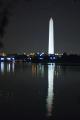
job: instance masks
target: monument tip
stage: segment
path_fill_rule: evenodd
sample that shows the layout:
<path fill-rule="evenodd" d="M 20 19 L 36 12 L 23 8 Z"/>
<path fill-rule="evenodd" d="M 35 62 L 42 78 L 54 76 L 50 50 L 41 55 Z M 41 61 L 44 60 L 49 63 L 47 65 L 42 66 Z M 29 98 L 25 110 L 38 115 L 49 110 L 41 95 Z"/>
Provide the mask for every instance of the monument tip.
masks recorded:
<path fill-rule="evenodd" d="M 51 18 L 50 16 L 50 20 L 53 20 L 52 16 Z"/>

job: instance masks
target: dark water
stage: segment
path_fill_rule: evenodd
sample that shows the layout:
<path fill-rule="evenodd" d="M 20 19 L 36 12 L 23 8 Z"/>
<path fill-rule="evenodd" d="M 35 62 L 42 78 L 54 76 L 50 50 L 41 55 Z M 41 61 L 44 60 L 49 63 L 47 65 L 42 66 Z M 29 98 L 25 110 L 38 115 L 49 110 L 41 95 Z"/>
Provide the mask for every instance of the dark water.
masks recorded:
<path fill-rule="evenodd" d="M 8 119 L 13 120 L 17 119 L 17 120 L 21 119 L 22 120 L 32 120 L 30 119 L 39 120 L 72 120 L 70 119 L 80 120 L 80 66 L 63 66 L 52 64 L 45 65 L 39 64 L 16 63 L 15 63 L 1 63 L 0 66 L 0 120 Z"/>

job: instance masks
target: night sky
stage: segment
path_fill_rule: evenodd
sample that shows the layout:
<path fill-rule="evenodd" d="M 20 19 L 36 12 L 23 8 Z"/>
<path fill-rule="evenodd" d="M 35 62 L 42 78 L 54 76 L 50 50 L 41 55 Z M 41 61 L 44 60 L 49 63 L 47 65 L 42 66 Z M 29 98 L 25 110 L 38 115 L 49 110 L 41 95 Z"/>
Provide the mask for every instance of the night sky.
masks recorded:
<path fill-rule="evenodd" d="M 3 41 L 4 46 L 4 50 L 10 53 L 12 52 L 13 53 L 17 52 L 20 53 L 27 52 L 27 53 L 31 52 L 42 51 L 47 52 L 48 48 L 48 43 L 49 21 L 50 17 L 52 17 L 54 21 L 54 25 L 55 43 L 55 52 L 62 53 L 60 52 L 75 53 L 80 53 L 80 1 L 78 0 L 15 0 L 18 2 L 15 2 L 12 10 L 12 14 L 13 15 L 9 16 L 9 20 L 8 24 L 5 28 L 5 33 L 3 38 L 1 38 L 2 43 Z M 4 2 L 6 1 L 8 0 L 4 0 Z"/>

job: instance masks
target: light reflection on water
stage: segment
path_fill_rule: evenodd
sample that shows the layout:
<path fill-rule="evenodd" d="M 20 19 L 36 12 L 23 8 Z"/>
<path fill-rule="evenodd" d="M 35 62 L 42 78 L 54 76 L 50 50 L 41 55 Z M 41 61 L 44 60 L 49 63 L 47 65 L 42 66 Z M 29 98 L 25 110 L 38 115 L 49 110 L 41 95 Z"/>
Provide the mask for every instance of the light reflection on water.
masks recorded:
<path fill-rule="evenodd" d="M 10 72 L 11 68 L 11 64 L 9 64 L 11 63 L 7 64 L 7 72 Z"/>
<path fill-rule="evenodd" d="M 14 74 L 15 67 L 15 63 L 14 62 L 10 63 L 1 62 L 0 65 L 0 70 L 1 74 L 3 74 L 13 72 Z"/>
<path fill-rule="evenodd" d="M 52 109 L 53 104 L 54 90 L 53 92 L 54 82 L 54 74 L 56 71 L 55 70 L 55 63 L 53 64 L 49 64 L 47 70 L 48 68 L 48 86 L 47 90 L 48 92 L 46 98 L 46 103 L 47 111 L 47 115 L 48 117 L 52 116 L 52 111 L 53 107 Z M 37 64 L 33 64 L 32 67 L 32 72 L 33 76 L 39 76 L 44 77 L 44 71 L 45 73 L 44 66 L 45 65 L 39 64 L 35 65 Z M 58 72 L 56 73 L 58 74 Z M 55 74 L 55 75 L 56 75 L 57 74 Z M 58 76 L 59 75 L 57 75 L 57 76 Z M 55 72 L 54 72 L 54 71 L 55 71 Z"/>
<path fill-rule="evenodd" d="M 52 65 L 48 65 L 48 90 L 47 103 L 47 116 L 51 116 L 52 114 L 52 109 L 53 101 L 54 93 L 53 89 L 54 85 L 54 76 L 55 64 L 50 64 Z"/>
<path fill-rule="evenodd" d="M 32 75 L 35 76 L 39 76 L 44 77 L 44 65 L 40 64 L 35 65 L 37 64 L 32 64 Z"/>
<path fill-rule="evenodd" d="M 17 116 L 19 120 L 21 118 L 21 114 L 23 119 L 27 118 L 28 117 L 33 117 L 33 119 L 38 120 L 63 120 L 68 119 L 70 115 L 73 118 L 79 117 L 80 113 L 79 115 L 78 107 L 80 111 L 80 66 L 63 66 L 52 64 L 44 64 L 46 65 L 41 64 L 37 64 L 19 63 L 5 63 L 1 62 L 0 65 L 0 113 L 4 114 L 4 111 L 2 111 L 4 105 L 5 115 L 7 110 L 7 112 L 9 116 L 8 118 L 11 116 L 9 115 L 16 117 Z M 51 118 L 52 116 L 52 119 L 48 119 Z M 5 107 L 8 106 L 7 108 Z M 56 118 L 54 117 L 57 116 Z"/>
<path fill-rule="evenodd" d="M 0 66 L 1 72 L 3 75 L 4 73 L 4 62 L 1 62 L 1 68 Z"/>
<path fill-rule="evenodd" d="M 48 81 L 47 92 L 45 102 L 46 102 L 46 106 L 45 106 L 47 110 L 46 114 L 47 114 L 48 117 L 52 116 L 53 102 L 54 93 L 53 89 L 54 85 L 54 75 L 58 76 L 58 71 L 55 70 L 55 64 L 44 65 L 42 64 L 33 64 L 29 66 L 33 66 L 31 67 L 32 75 L 32 76 L 37 78 L 38 77 L 44 78 L 46 71 L 47 73 L 47 81 L 48 79 L 47 83 Z M 18 71 L 19 69 L 19 72 L 24 70 L 25 66 L 26 67 L 25 72 L 27 68 L 26 63 L 25 65 L 19 64 L 15 64 L 14 62 L 10 63 L 7 63 L 1 62 L 0 69 L 1 74 L 5 75 L 5 73 L 15 73 L 17 69 Z M 23 73 L 24 75 L 24 72 Z"/>

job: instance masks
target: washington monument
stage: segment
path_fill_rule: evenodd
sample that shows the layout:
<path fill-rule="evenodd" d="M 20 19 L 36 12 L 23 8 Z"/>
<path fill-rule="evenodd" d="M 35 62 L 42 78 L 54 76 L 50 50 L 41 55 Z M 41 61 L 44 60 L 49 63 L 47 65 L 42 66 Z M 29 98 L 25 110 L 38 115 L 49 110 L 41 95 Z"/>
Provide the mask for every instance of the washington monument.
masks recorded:
<path fill-rule="evenodd" d="M 49 42 L 48 46 L 49 44 L 48 49 L 48 54 L 54 54 L 54 33 L 53 20 L 54 19 L 50 18 L 49 23 Z"/>

